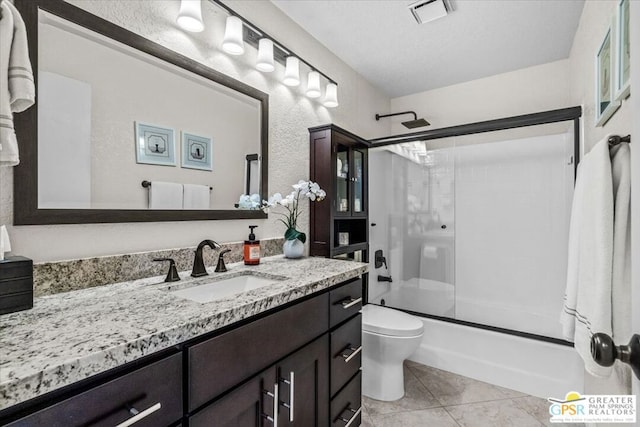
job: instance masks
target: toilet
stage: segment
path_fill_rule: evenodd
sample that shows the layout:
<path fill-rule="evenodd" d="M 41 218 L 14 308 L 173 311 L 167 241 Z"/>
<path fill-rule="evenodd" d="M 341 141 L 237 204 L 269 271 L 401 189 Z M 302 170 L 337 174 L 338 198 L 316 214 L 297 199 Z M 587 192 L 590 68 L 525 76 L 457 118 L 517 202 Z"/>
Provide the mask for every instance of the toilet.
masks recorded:
<path fill-rule="evenodd" d="M 362 309 L 362 344 L 363 348 L 362 363 L 362 392 L 364 396 L 383 401 L 392 401 L 404 397 L 404 384 L 403 361 L 411 355 L 418 347 L 422 339 L 424 328 L 423 322 L 419 318 L 397 310 L 372 304 L 367 304 Z"/>

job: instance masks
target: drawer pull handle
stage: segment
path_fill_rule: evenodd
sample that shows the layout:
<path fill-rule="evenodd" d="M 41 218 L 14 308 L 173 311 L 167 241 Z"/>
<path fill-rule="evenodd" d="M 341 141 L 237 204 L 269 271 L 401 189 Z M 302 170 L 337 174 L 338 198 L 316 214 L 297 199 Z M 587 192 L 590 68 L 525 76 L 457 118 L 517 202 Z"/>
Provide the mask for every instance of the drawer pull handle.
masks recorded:
<path fill-rule="evenodd" d="M 116 427 L 126 427 L 130 426 L 134 424 L 153 413 L 161 409 L 161 403 L 158 402 L 152 406 L 145 410 L 141 412 L 133 407 L 129 407 L 129 412 L 134 416 L 127 420 L 117 425 Z"/>
<path fill-rule="evenodd" d="M 281 378 L 281 381 L 289 386 L 289 403 L 281 402 L 282 406 L 288 409 L 289 413 L 289 421 L 292 422 L 294 421 L 294 387 L 295 383 L 294 376 L 294 372 L 291 370 L 289 379 Z"/>
<path fill-rule="evenodd" d="M 274 384 L 274 392 L 272 393 L 267 390 L 263 390 L 264 394 L 272 398 L 274 403 L 273 406 L 273 417 L 269 416 L 265 414 L 262 414 L 263 417 L 269 421 L 272 422 L 274 427 L 277 427 L 278 423 L 278 417 L 277 419 L 279 398 L 278 395 L 278 384 Z"/>
<path fill-rule="evenodd" d="M 362 407 L 360 407 L 356 410 L 350 408 L 346 409 L 343 413 L 348 411 L 352 414 L 350 418 L 345 418 L 341 416 L 340 415 L 336 421 L 341 421 L 345 422 L 345 427 L 350 427 L 350 426 L 360 414 L 362 409 Z"/>
<path fill-rule="evenodd" d="M 340 302 L 342 303 L 341 304 L 344 309 L 348 309 L 362 302 L 362 297 L 357 298 L 355 299 L 351 297 L 350 297 Z"/>
<path fill-rule="evenodd" d="M 362 351 L 362 346 L 357 347 L 359 348 L 354 348 L 349 346 L 343 351 L 347 351 L 349 350 L 351 351 L 350 355 L 349 353 L 342 353 L 341 355 L 344 359 L 345 363 L 347 363 L 351 361 L 354 357 Z"/>

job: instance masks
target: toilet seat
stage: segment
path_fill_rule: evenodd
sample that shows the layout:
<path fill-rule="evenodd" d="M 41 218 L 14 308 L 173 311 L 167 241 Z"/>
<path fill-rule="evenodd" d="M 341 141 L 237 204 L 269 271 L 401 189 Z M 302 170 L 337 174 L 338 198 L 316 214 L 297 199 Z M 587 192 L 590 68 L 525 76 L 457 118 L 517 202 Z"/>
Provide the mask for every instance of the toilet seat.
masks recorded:
<path fill-rule="evenodd" d="M 362 307 L 362 325 L 363 331 L 382 335 L 398 337 L 413 337 L 421 335 L 424 330 L 424 323 L 418 318 L 400 311 L 372 304 L 368 304 Z"/>

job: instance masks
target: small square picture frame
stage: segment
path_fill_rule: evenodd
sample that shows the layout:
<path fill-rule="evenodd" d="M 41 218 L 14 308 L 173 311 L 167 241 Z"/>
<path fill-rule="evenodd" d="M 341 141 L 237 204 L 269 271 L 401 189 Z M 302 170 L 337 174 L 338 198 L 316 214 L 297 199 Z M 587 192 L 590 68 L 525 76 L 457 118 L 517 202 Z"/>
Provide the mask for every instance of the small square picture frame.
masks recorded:
<path fill-rule="evenodd" d="M 175 139 L 175 133 L 173 129 L 136 121 L 135 124 L 135 136 L 136 162 L 140 164 L 147 164 L 163 166 L 176 166 Z"/>
<path fill-rule="evenodd" d="M 630 94 L 630 18 L 629 14 L 630 10 L 630 0 L 619 0 L 617 5 L 616 24 L 616 56 L 615 60 L 616 64 L 615 73 L 615 100 L 619 102 L 627 98 Z"/>
<path fill-rule="evenodd" d="M 612 20 L 596 53 L 595 58 L 595 118 L 596 126 L 603 126 L 613 115 L 620 106 L 620 102 L 614 99 L 615 48 L 615 20 Z"/>
<path fill-rule="evenodd" d="M 183 131 L 182 134 L 181 166 L 184 168 L 211 171 L 213 170 L 213 166 L 212 162 L 213 158 L 212 153 L 213 143 L 212 138 L 202 136 Z"/>

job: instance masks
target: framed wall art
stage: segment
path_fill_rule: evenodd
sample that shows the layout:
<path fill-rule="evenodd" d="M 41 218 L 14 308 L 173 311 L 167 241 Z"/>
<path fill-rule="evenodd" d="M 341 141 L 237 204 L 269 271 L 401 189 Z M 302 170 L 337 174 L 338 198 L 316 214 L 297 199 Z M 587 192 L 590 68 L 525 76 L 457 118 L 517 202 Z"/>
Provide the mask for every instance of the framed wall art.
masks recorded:
<path fill-rule="evenodd" d="M 176 166 L 174 131 L 173 129 L 137 122 L 135 123 L 136 162 L 142 164 L 147 164 L 169 166 Z"/>
<path fill-rule="evenodd" d="M 615 46 L 614 42 L 615 32 L 615 25 L 613 20 L 606 32 L 602 42 L 596 54 L 595 62 L 596 68 L 595 76 L 596 80 L 595 95 L 595 116 L 596 126 L 603 126 L 620 106 L 620 102 L 614 99 L 614 77 L 615 63 L 614 59 L 615 53 Z"/>
<path fill-rule="evenodd" d="M 616 31 L 616 51 L 615 62 L 616 66 L 615 83 L 615 101 L 621 101 L 630 95 L 630 29 L 629 16 L 630 0 L 619 0 L 617 8 Z"/>
<path fill-rule="evenodd" d="M 182 131 L 182 159 L 181 164 L 183 168 L 196 169 L 209 171 L 213 171 L 212 162 L 212 139 L 207 137 L 200 136 Z"/>

